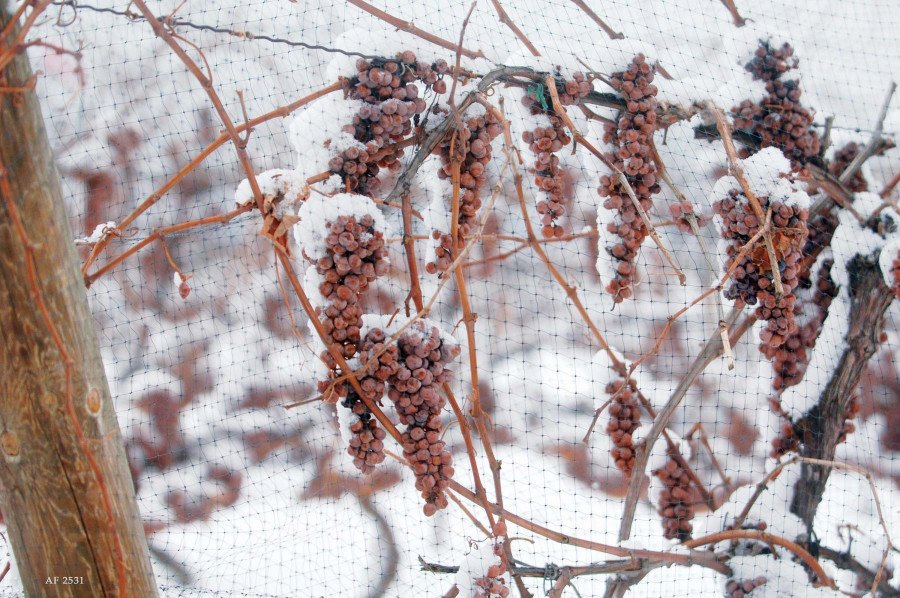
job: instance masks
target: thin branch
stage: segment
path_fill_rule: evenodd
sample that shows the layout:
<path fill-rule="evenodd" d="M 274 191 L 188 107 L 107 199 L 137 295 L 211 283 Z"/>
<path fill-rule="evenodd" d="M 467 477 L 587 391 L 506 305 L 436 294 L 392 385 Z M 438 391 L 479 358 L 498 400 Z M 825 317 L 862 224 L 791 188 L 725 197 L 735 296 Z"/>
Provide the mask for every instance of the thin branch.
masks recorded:
<path fill-rule="evenodd" d="M 875 153 L 879 146 L 883 129 L 884 121 L 887 115 L 893 95 L 897 87 L 896 83 L 891 81 L 887 92 L 878 116 L 870 139 L 863 151 L 859 152 L 839 177 L 839 181 L 843 184 L 847 184 L 856 173 L 865 161 Z"/>
<path fill-rule="evenodd" d="M 177 186 L 180 181 L 196 169 L 203 161 L 231 139 L 230 135 L 226 132 L 221 134 L 188 163 L 184 166 L 162 186 L 151 194 L 143 201 L 117 225 L 117 229 L 120 233 L 128 228 L 137 218 L 160 200 L 164 195 Z M 237 128 L 237 132 L 244 132 L 272 119 L 285 117 L 309 103 L 344 87 L 345 81 L 340 80 L 326 87 L 288 104 L 253 119 Z M 86 274 L 89 268 L 105 249 L 113 237 L 107 236 L 95 245 L 82 266 L 82 273 Z"/>
<path fill-rule="evenodd" d="M 252 210 L 255 206 L 245 205 L 226 213 L 207 217 L 195 220 L 183 222 L 175 225 L 159 228 L 121 254 L 112 259 L 101 268 L 93 273 L 85 276 L 85 284 L 89 287 L 101 277 L 115 268 L 143 248 L 157 240 L 162 240 L 168 235 L 204 226 L 215 224 L 225 224 L 237 216 Z"/>
<path fill-rule="evenodd" d="M 746 23 L 746 19 L 742 17 L 739 13 L 734 0 L 721 0 L 722 4 L 727 8 L 732 17 L 735 27 L 743 27 Z"/>
<path fill-rule="evenodd" d="M 499 21 L 508 27 L 526 47 L 530 51 L 532 55 L 537 57 L 542 55 L 512 19 L 506 13 L 499 0 L 491 0 L 491 1 L 498 16 Z"/>
<path fill-rule="evenodd" d="M 384 21 L 392 26 L 409 33 L 438 46 L 448 50 L 456 50 L 456 44 L 432 34 L 417 27 L 411 22 L 400 19 L 361 0 L 347 0 L 347 2 Z M 480 51 L 474 51 L 463 48 L 463 54 L 469 58 L 484 58 L 484 54 Z"/>
<path fill-rule="evenodd" d="M 720 335 L 716 334 L 708 339 L 705 346 L 693 362 L 666 404 L 653 421 L 651 428 L 642 440 L 642 444 L 636 452 L 634 467 L 627 491 L 618 537 L 620 542 L 624 542 L 630 537 L 631 527 L 644 478 L 648 460 L 653 446 L 665 428 L 683 398 L 698 376 L 717 358 L 722 354 L 722 343 Z M 734 308 L 725 321 L 732 332 L 730 339 L 732 346 L 749 329 L 756 320 L 747 316 L 740 326 L 733 327 L 743 310 L 743 306 Z"/>
<path fill-rule="evenodd" d="M 746 177 L 742 166 L 737 154 L 731 134 L 730 124 L 726 120 L 722 110 L 710 102 L 707 105 L 710 112 L 714 115 L 719 133 L 723 143 L 728 160 L 730 174 L 736 178 L 757 218 L 761 221 L 765 218 L 765 213 Z M 784 289 L 779 268 L 777 266 L 779 261 L 775 253 L 771 232 L 767 231 L 763 236 L 768 255 L 776 297 L 784 296 Z"/>
<path fill-rule="evenodd" d="M 682 545 L 688 548 L 695 548 L 729 540 L 743 539 L 756 540 L 784 547 L 792 552 L 806 564 L 818 578 L 817 586 L 824 585 L 833 589 L 837 588 L 836 584 L 826 573 L 819 562 L 805 549 L 793 541 L 759 530 L 750 530 L 739 529 L 735 530 L 727 530 L 684 542 Z"/>
<path fill-rule="evenodd" d="M 623 172 L 600 152 L 582 135 L 566 112 L 559 99 L 555 78 L 551 75 L 546 75 L 545 84 L 551 96 L 554 111 L 563 121 L 572 134 L 576 141 L 585 147 L 615 173 L 620 184 L 622 185 L 654 242 L 675 271 L 682 286 L 686 284 L 686 276 L 674 257 L 662 241 L 655 229 L 646 212 L 641 205 L 632 186 Z"/>
<path fill-rule="evenodd" d="M 612 40 L 624 39 L 624 34 L 620 32 L 617 32 L 610 27 L 592 10 L 591 10 L 583 0 L 570 0 L 574 4 L 589 16 Z"/>

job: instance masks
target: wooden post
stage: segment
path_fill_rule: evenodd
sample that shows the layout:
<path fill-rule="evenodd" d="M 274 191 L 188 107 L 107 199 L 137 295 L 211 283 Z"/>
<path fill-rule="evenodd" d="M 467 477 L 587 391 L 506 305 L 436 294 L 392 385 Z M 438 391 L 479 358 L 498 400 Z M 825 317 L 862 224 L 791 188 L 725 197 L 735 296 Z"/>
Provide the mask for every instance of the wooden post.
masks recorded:
<path fill-rule="evenodd" d="M 20 53 L 0 75 L 0 146 L 0 508 L 8 526 L 8 536 L 27 596 L 157 596 L 157 591 L 120 431 L 116 419 L 62 197 L 58 175 L 46 135 L 38 99 L 33 91 L 7 91 L 26 84 L 31 74 L 26 55 Z M 0 0 L 0 31 L 11 19 L 8 0 Z M 0 56 L 7 50 L 8 39 L 0 39 Z"/>

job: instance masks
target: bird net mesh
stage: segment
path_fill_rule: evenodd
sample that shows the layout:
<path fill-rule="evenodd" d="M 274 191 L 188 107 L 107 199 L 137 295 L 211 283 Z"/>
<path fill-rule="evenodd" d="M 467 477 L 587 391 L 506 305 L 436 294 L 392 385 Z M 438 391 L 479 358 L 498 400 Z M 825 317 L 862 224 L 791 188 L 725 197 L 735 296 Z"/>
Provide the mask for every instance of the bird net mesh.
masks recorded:
<path fill-rule="evenodd" d="M 159 585 L 165 596 L 499 596 L 528 592 L 536 596 L 821 596 L 850 592 L 898 596 L 889 532 L 900 529 L 900 396 L 898 271 L 896 106 L 889 98 L 900 61 L 900 6 L 892 0 L 774 2 L 575 0 L 448 2 L 427 1 L 123 2 L 54 0 L 29 32 L 29 54 L 80 255 L 88 264 L 89 297 Z M 0 588 L 16 594 L 16 568 Z"/>

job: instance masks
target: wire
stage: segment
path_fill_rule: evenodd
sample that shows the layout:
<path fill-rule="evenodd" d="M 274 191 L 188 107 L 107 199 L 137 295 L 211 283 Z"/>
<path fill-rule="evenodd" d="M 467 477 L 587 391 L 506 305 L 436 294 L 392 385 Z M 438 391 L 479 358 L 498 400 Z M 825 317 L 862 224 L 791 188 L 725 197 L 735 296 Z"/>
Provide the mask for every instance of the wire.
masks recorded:
<path fill-rule="evenodd" d="M 281 44 L 293 47 L 301 47 L 307 49 L 360 57 L 368 59 L 377 59 L 377 56 L 330 47 L 261 34 L 257 34 L 247 31 L 239 31 L 231 29 L 196 23 L 182 19 L 157 16 L 158 21 L 167 24 L 171 27 L 182 27 L 200 31 L 206 31 L 225 34 L 244 40 L 260 40 L 275 44 Z M 82 3 L 75 0 L 54 0 L 53 5 L 63 7 L 69 7 L 76 11 L 81 10 L 86 10 L 98 13 L 107 13 L 125 17 L 132 21 L 142 21 L 146 20 L 143 16 L 127 10 L 120 10 L 109 8 L 104 8 Z"/>

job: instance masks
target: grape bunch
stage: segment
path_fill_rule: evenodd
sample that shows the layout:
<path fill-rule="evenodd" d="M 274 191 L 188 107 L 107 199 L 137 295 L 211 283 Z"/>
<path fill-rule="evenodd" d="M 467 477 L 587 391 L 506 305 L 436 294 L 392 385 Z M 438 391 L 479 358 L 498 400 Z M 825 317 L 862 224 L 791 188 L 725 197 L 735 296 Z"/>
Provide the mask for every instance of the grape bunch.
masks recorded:
<path fill-rule="evenodd" d="M 492 158 L 492 141 L 503 132 L 498 120 L 490 111 L 481 116 L 467 118 L 463 128 L 448 135 L 434 151 L 441 157 L 442 166 L 438 173 L 440 179 L 451 179 L 454 160 L 460 163 L 460 189 L 458 218 L 457 222 L 459 235 L 464 237 L 472 233 L 476 224 L 476 216 L 481 204 L 480 194 L 486 180 L 486 168 Z M 435 260 L 426 264 L 426 271 L 432 274 L 439 272 L 446 272 L 454 258 L 454 240 L 449 232 L 434 230 L 431 236 L 439 243 L 435 249 Z"/>
<path fill-rule="evenodd" d="M 856 142 L 851 142 L 836 151 L 828 167 L 829 172 L 836 177 L 840 177 L 841 175 L 857 156 L 862 148 Z M 868 190 L 869 186 L 859 168 L 845 185 L 851 192 L 863 192 Z"/>
<path fill-rule="evenodd" d="M 398 413 L 400 422 L 407 426 L 401 435 L 401 442 L 405 456 L 416 476 L 416 486 L 425 500 L 424 513 L 429 517 L 448 505 L 444 492 L 453 474 L 452 458 L 441 437 L 441 424 L 440 415 L 446 401 L 439 391 L 439 386 L 448 380 L 450 372 L 446 366 L 459 354 L 459 347 L 443 342 L 439 328 L 425 321 L 417 319 L 397 341 L 397 369 L 388 378 L 389 386 L 388 395 Z"/>
<path fill-rule="evenodd" d="M 691 488 L 692 480 L 676 458 L 677 448 L 671 446 L 668 451 L 668 457 L 664 466 L 653 471 L 653 475 L 663 483 L 664 487 L 660 494 L 658 505 L 664 530 L 664 536 L 668 539 L 676 539 L 683 542 L 690 539 L 693 529 L 691 521 L 694 516 L 694 511 Z"/>
<path fill-rule="evenodd" d="M 356 64 L 357 73 L 350 83 L 349 98 L 362 101 L 363 105 L 350 123 L 342 128 L 360 144 L 349 147 L 329 160 L 329 170 L 343 179 L 345 191 L 363 194 L 377 193 L 380 186 L 379 171 L 386 168 L 393 173 L 400 169 L 403 149 L 396 144 L 411 134 L 414 122 L 427 108 L 416 81 L 437 93 L 446 92 L 446 83 L 442 78 L 450 69 L 443 59 L 430 65 L 418 62 L 413 52 L 405 51 L 398 54 L 395 59 L 359 59 Z"/>
<path fill-rule="evenodd" d="M 758 103 L 748 100 L 733 108 L 735 128 L 759 140 L 759 148 L 776 147 L 789 159 L 796 170 L 801 170 L 804 164 L 819 153 L 821 141 L 817 133 L 811 127 L 814 116 L 800 104 L 801 91 L 797 80 L 783 80 L 783 74 L 797 66 L 798 61 L 793 56 L 793 49 L 787 42 L 779 49 L 774 48 L 766 41 L 761 41 L 753 59 L 746 66 L 746 70 L 750 71 L 754 79 L 765 81 L 767 96 Z M 741 157 L 747 157 L 756 151 L 746 147 L 741 150 Z"/>
<path fill-rule="evenodd" d="M 620 112 L 615 123 L 607 123 L 604 127 L 604 142 L 613 144 L 615 151 L 606 157 L 623 173 L 633 190 L 642 209 L 646 212 L 652 208 L 652 195 L 659 192 L 660 187 L 657 181 L 657 167 L 653 157 L 652 138 L 656 123 L 658 102 L 656 98 L 657 88 L 653 84 L 654 70 L 643 55 L 639 53 L 625 71 L 614 73 L 609 81 L 626 102 L 625 110 Z M 649 233 L 622 182 L 614 175 L 603 175 L 598 192 L 604 199 L 604 208 L 617 211 L 617 219 L 607 225 L 607 232 L 619 237 L 620 241 L 607 248 L 608 253 L 617 261 L 615 278 L 605 287 L 617 303 L 632 296 L 632 288 L 636 271 L 635 260 L 642 243 Z"/>
<path fill-rule="evenodd" d="M 779 393 L 791 386 L 798 384 L 802 379 L 810 358 L 810 351 L 814 348 L 831 303 L 837 293 L 838 289 L 831 276 L 831 272 L 834 262 L 830 259 L 823 261 L 815 275 L 815 287 L 807 301 L 795 303 L 794 316 L 804 316 L 805 322 L 789 335 L 781 346 L 775 347 L 769 344 L 760 345 L 760 351 L 773 362 L 775 377 L 773 381 L 773 389 Z M 812 280 L 808 276 L 800 278 L 800 286 L 812 286 Z"/>
<path fill-rule="evenodd" d="M 772 264 L 765 244 L 760 240 L 739 262 L 733 273 L 732 279 L 724 294 L 729 299 L 739 299 L 750 305 L 758 305 L 754 314 L 758 319 L 766 322 L 766 327 L 759 336 L 770 351 L 782 346 L 789 337 L 797 332 L 798 326 L 794 311 L 796 299 L 794 289 L 798 286 L 803 244 L 807 234 L 808 209 L 780 202 L 770 202 L 768 197 L 758 197 L 763 212 L 771 209 L 774 228 L 771 234 L 777 264 Z M 762 225 L 743 192 L 732 190 L 727 197 L 716 201 L 713 207 L 722 220 L 721 231 L 723 238 L 730 241 L 727 250 L 729 264 L 737 257 L 741 249 L 759 230 Z M 773 271 L 777 266 L 785 293 L 778 298 L 774 286 Z"/>
<path fill-rule="evenodd" d="M 761 576 L 751 580 L 741 580 L 729 579 L 726 584 L 725 591 L 725 598 L 743 598 L 757 588 L 767 583 L 767 578 Z"/>
<path fill-rule="evenodd" d="M 322 361 L 335 375 L 339 367 L 329 348 L 335 351 L 347 359 L 354 357 L 361 339 L 362 313 L 360 296 L 375 278 L 386 273 L 388 265 L 383 233 L 375 228 L 373 216 L 366 214 L 357 221 L 355 216 L 342 215 L 327 223 L 328 233 L 324 238 L 326 249 L 325 254 L 314 262 L 316 270 L 322 279 L 318 289 L 327 304 L 316 308 L 325 336 L 326 349 L 321 354 Z M 336 396 L 343 397 L 347 395 L 347 384 L 342 382 L 335 385 Z M 330 386 L 329 381 L 320 381 L 319 389 L 324 392 Z"/>
<path fill-rule="evenodd" d="M 606 392 L 615 397 L 609 408 L 610 418 L 606 430 L 614 445 L 611 455 L 617 468 L 627 476 L 631 476 L 635 461 L 635 448 L 633 436 L 634 431 L 640 426 L 640 414 L 637 396 L 638 390 L 633 380 L 629 380 L 627 386 L 624 380 L 620 378 L 609 383 L 606 388 Z"/>
<path fill-rule="evenodd" d="M 546 194 L 546 198 L 537 202 L 537 211 L 541 215 L 542 235 L 546 238 L 560 238 L 566 234 L 565 228 L 560 224 L 560 220 L 565 214 L 571 198 L 566 196 L 566 182 L 564 173 L 560 166 L 558 153 L 571 142 L 561 118 L 555 114 L 549 93 L 545 92 L 540 100 L 535 96 L 530 94 L 523 96 L 523 103 L 533 115 L 545 114 L 549 122 L 549 126 L 541 126 L 523 133 L 523 139 L 535 156 L 535 161 L 532 169 L 536 186 Z M 557 81 L 557 89 L 560 102 L 563 106 L 576 104 L 592 90 L 591 82 L 580 72 L 575 72 L 571 80 Z"/>
<path fill-rule="evenodd" d="M 499 563 L 491 564 L 483 576 L 474 580 L 475 589 L 473 594 L 473 598 L 507 598 L 510 594 L 510 589 L 506 584 L 504 576 L 507 570 L 506 560 L 503 550 L 503 544 L 499 542 L 493 546 L 493 554 L 498 557 Z"/>
<path fill-rule="evenodd" d="M 344 407 L 349 408 L 355 417 L 350 426 L 351 437 L 348 447 L 348 452 L 353 458 L 354 465 L 363 473 L 369 473 L 385 459 L 383 442 L 386 434 L 353 387 L 349 387 L 342 403 Z M 399 367 L 397 346 L 385 344 L 385 333 L 379 328 L 375 327 L 368 331 L 359 346 L 359 363 L 366 368 L 358 378 L 361 389 L 372 402 L 380 402 L 384 394 L 387 380 L 398 371 Z"/>

